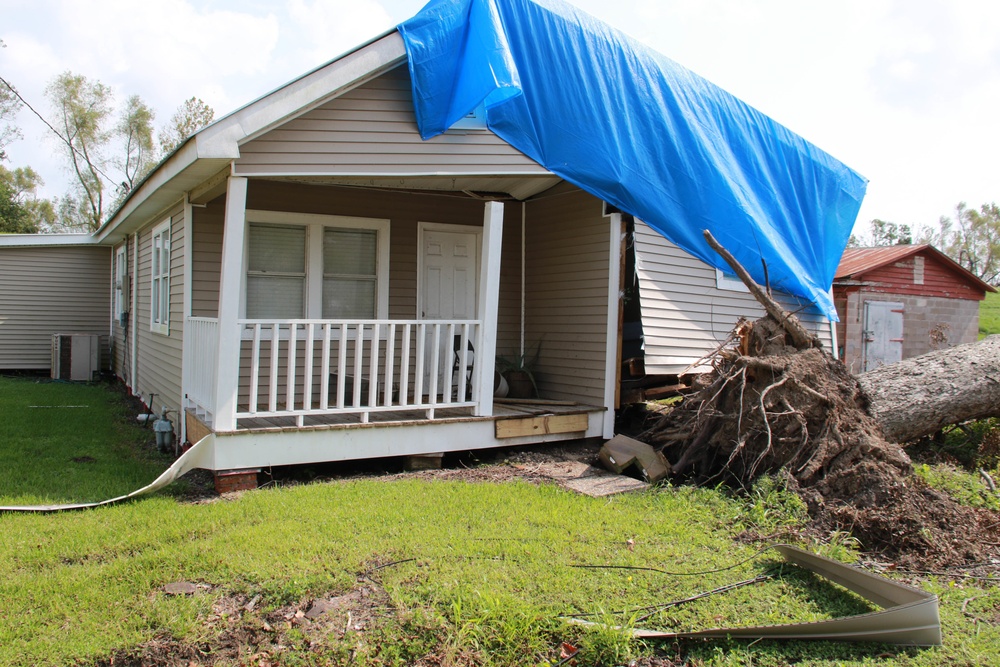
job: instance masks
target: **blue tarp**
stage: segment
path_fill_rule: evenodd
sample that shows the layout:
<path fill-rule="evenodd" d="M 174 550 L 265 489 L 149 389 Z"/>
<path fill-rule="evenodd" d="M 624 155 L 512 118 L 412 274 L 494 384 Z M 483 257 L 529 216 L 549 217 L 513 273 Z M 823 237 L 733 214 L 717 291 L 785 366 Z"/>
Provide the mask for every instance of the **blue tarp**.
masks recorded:
<path fill-rule="evenodd" d="M 732 271 L 706 243 L 701 232 L 707 228 L 762 285 L 765 281 L 762 258 L 772 287 L 812 301 L 831 319 L 837 318 L 829 290 L 864 196 L 866 180 L 831 156 L 717 86 L 583 12 L 557 0 L 432 0 L 413 18 L 398 26 L 408 53 L 416 116 L 421 135 L 427 139 L 445 131 L 455 122 L 484 104 L 487 125 L 495 134 L 555 174 L 640 219 L 691 254 L 720 269 Z"/>

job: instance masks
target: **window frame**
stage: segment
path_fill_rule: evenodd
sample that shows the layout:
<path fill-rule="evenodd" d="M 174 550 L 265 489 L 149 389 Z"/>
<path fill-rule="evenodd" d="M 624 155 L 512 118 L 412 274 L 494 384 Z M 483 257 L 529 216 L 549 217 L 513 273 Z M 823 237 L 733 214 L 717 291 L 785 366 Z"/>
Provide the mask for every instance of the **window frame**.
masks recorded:
<path fill-rule="evenodd" d="M 727 274 L 715 267 L 716 288 L 720 290 L 731 291 L 736 292 L 749 293 L 749 289 L 738 277 L 733 274 Z"/>
<path fill-rule="evenodd" d="M 152 228 L 150 244 L 150 330 L 155 333 L 169 336 L 170 310 L 171 220 L 168 218 Z M 163 261 L 165 255 L 166 262 Z"/>
<path fill-rule="evenodd" d="M 323 244 L 325 230 L 329 228 L 376 230 L 376 259 L 375 320 L 388 320 L 390 236 L 390 219 L 318 214 L 309 214 L 247 209 L 245 219 L 248 229 L 250 224 L 283 225 L 302 227 L 306 228 L 305 287 L 305 320 L 322 320 L 324 270 L 323 261 Z M 249 232 L 245 236 L 244 259 L 240 313 L 241 319 L 249 319 L 246 315 L 247 283 L 249 256 Z M 252 330 L 245 328 L 243 337 L 252 336 Z M 274 318 L 259 318 L 266 320 Z"/>

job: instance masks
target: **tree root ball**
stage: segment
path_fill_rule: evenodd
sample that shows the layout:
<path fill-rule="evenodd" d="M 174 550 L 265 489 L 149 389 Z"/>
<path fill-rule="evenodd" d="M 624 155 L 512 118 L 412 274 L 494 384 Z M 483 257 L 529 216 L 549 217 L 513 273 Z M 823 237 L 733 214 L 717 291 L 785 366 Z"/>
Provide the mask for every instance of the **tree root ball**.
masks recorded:
<path fill-rule="evenodd" d="M 749 489 L 759 475 L 781 473 L 805 501 L 818 528 L 850 532 L 866 549 L 897 560 L 926 566 L 978 562 L 997 550 L 988 544 L 998 542 L 997 516 L 957 505 L 946 495 L 925 487 L 913 474 L 909 458 L 901 445 L 887 441 L 868 410 L 867 396 L 843 364 L 818 348 L 799 349 L 789 346 L 780 326 L 769 317 L 745 327 L 738 350 L 726 349 L 716 354 L 712 372 L 701 378 L 700 389 L 638 436 L 640 440 L 662 448 L 677 476 L 697 484 L 725 484 L 737 489 Z"/>

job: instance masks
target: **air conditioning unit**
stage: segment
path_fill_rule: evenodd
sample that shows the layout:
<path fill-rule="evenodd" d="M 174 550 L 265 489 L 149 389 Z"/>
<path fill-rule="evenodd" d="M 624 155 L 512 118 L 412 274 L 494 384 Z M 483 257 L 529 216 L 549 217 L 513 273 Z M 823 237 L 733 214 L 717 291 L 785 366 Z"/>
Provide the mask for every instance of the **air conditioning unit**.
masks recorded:
<path fill-rule="evenodd" d="M 100 336 L 96 334 L 74 333 L 52 334 L 51 378 L 75 381 L 91 381 L 97 379 L 100 371 Z"/>

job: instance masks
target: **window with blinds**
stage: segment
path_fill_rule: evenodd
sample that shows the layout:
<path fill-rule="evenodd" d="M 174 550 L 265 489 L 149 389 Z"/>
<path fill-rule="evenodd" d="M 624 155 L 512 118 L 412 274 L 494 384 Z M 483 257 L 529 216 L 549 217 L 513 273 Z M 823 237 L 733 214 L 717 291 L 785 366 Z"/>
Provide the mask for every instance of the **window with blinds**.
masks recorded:
<path fill-rule="evenodd" d="M 274 319 L 295 319 L 305 317 L 306 271 L 306 228 L 301 226 L 250 223 L 248 230 L 248 259 L 246 309 L 246 316 L 251 319 L 263 318 Z"/>
<path fill-rule="evenodd" d="M 370 229 L 335 228 L 326 227 L 323 236 L 323 280 L 322 317 L 330 319 L 371 319 L 377 317 L 376 307 L 377 283 L 377 231 Z"/>
<path fill-rule="evenodd" d="M 350 320 L 387 318 L 389 246 L 389 221 L 382 219 L 252 210 L 247 213 L 247 247 L 246 294 L 244 318 L 269 320 L 311 319 Z"/>

